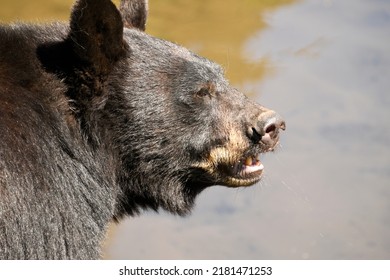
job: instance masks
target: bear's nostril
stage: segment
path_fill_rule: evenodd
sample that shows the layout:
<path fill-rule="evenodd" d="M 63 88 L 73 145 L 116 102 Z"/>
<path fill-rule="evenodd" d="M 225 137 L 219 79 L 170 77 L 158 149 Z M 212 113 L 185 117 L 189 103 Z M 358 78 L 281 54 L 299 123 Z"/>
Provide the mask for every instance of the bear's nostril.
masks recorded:
<path fill-rule="evenodd" d="M 266 126 L 265 132 L 266 134 L 270 134 L 276 131 L 277 129 L 275 124 L 270 124 L 267 128 Z"/>
<path fill-rule="evenodd" d="M 270 123 L 264 127 L 264 134 L 261 138 L 261 142 L 266 145 L 270 147 L 272 147 L 276 144 L 279 132 L 279 125 L 274 122 L 272 122 Z"/>
<path fill-rule="evenodd" d="M 264 128 L 264 130 L 265 134 L 269 134 L 271 136 L 275 136 L 279 133 L 279 129 L 285 130 L 286 129 L 286 125 L 284 121 L 279 117 L 275 117 L 277 118 L 272 118 Z"/>

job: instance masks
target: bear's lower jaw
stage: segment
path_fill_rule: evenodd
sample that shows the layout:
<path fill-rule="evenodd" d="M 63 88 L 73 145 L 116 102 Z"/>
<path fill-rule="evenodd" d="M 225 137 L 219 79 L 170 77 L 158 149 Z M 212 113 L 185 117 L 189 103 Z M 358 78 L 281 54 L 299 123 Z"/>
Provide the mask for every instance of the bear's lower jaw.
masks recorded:
<path fill-rule="evenodd" d="M 258 174 L 257 176 L 253 176 L 249 178 L 245 178 L 227 177 L 227 181 L 221 184 L 230 188 L 247 187 L 251 186 L 255 184 L 261 180 L 262 176 L 262 172 L 258 172 Z"/>
<path fill-rule="evenodd" d="M 244 187 L 248 187 L 253 185 L 260 181 L 262 177 L 263 173 L 263 169 L 258 169 L 258 170 L 247 173 L 243 175 L 240 174 L 236 176 L 226 176 L 222 185 L 232 188 Z"/>

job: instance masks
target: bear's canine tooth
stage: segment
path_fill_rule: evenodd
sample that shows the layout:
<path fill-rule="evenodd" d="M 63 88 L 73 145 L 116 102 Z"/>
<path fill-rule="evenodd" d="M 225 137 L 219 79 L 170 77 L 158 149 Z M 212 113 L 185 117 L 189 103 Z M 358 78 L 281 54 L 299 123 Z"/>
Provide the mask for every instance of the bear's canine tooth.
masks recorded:
<path fill-rule="evenodd" d="M 253 160 L 251 156 L 250 156 L 246 158 L 245 163 L 246 166 L 251 166 L 253 164 Z"/>

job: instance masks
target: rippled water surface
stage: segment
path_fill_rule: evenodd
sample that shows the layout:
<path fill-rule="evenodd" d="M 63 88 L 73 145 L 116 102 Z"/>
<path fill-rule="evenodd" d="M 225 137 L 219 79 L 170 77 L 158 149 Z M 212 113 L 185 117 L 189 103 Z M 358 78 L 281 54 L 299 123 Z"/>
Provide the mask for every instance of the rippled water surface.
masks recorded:
<path fill-rule="evenodd" d="M 128 219 L 114 228 L 107 244 L 106 257 L 117 259 L 331 259 L 390 259 L 390 93 L 390 2 L 386 0 L 346 0 L 342 1 L 322 0 L 293 1 L 221 0 L 196 1 L 184 0 L 150 0 L 150 21 L 147 28 L 149 33 L 181 44 L 222 64 L 231 82 L 259 102 L 278 111 L 287 120 L 287 130 L 282 136 L 281 147 L 276 153 L 265 156 L 266 177 L 259 185 L 244 189 L 211 188 L 200 195 L 192 215 L 185 218 L 147 212 L 139 217 Z M 5 21 L 20 19 L 67 19 L 71 1 L 18 1 L 0 0 L 0 20 Z"/>

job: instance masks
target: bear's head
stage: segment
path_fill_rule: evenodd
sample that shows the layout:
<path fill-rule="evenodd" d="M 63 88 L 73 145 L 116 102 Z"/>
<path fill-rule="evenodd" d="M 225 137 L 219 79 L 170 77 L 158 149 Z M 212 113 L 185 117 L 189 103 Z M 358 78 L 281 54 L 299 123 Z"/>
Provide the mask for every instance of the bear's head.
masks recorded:
<path fill-rule="evenodd" d="M 74 115 L 86 140 L 95 150 L 104 145 L 117 159 L 116 170 L 107 170 L 115 177 L 120 190 L 115 217 L 136 212 L 139 207 L 156 209 L 160 207 L 174 213 L 183 214 L 189 212 L 197 194 L 207 187 L 214 185 L 224 185 L 230 187 L 249 186 L 261 180 L 264 167 L 261 161 L 261 154 L 273 150 L 278 143 L 280 129 L 285 129 L 285 123 L 278 114 L 250 100 L 238 90 L 232 87 L 224 77 L 223 69 L 218 65 L 191 52 L 182 46 L 150 36 L 144 32 L 147 16 L 147 3 L 143 0 L 122 0 L 119 11 L 110 0 L 79 0 L 73 8 L 68 36 L 57 48 L 64 58 L 59 62 L 47 61 L 46 66 L 61 77 L 69 87 L 68 95 Z"/>

